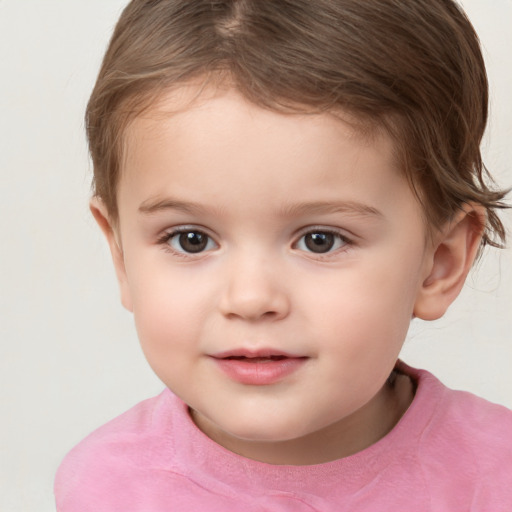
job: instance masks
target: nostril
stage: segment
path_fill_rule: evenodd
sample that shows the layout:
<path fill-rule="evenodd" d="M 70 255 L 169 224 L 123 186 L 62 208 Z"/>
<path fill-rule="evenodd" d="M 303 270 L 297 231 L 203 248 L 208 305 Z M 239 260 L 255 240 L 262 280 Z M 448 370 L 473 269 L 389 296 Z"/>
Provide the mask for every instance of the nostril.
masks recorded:
<path fill-rule="evenodd" d="M 234 266 L 230 268 L 230 274 L 219 297 L 219 310 L 225 317 L 234 319 L 239 318 L 251 321 L 274 321 L 288 314 L 289 306 L 289 297 L 280 280 L 263 272 L 260 264 L 256 268 L 238 267 Z"/>
<path fill-rule="evenodd" d="M 273 298 L 262 300 L 235 300 L 233 297 L 229 300 L 224 300 L 220 308 L 224 316 L 231 318 L 241 318 L 250 321 L 258 321 L 265 320 L 270 321 L 278 319 L 288 314 L 288 302 L 284 298 L 280 299 Z M 268 302 L 273 302 L 272 307 L 268 307 Z"/>

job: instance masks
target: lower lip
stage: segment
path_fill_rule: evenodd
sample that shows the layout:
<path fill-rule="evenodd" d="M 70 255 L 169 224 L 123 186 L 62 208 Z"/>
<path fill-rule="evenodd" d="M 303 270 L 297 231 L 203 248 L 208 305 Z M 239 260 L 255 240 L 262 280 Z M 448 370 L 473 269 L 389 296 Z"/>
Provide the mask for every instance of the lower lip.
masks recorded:
<path fill-rule="evenodd" d="M 242 359 L 229 359 L 225 358 L 221 359 L 214 358 L 214 360 L 223 372 L 231 379 L 243 384 L 261 386 L 270 385 L 278 382 L 295 372 L 304 364 L 307 358 L 288 358 L 277 360 L 271 360 L 263 362 L 252 362 Z"/>

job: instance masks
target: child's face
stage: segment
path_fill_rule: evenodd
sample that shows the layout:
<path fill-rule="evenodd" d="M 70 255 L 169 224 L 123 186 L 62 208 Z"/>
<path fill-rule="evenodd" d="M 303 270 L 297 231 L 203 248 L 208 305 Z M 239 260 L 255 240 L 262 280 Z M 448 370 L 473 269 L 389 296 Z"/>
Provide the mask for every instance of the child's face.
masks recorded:
<path fill-rule="evenodd" d="M 127 153 L 118 192 L 119 218 L 118 234 L 124 258 L 116 263 L 125 306 L 133 311 L 140 340 L 147 359 L 161 380 L 193 409 L 196 422 L 214 438 L 244 454 L 252 443 L 295 439 L 299 450 L 301 441 L 326 428 L 364 421 L 379 422 L 385 396 L 381 391 L 400 353 L 422 284 L 430 272 L 432 259 L 419 204 L 395 165 L 391 140 L 383 134 L 365 140 L 334 115 L 284 115 L 254 107 L 232 91 L 208 98 L 173 116 L 162 113 L 180 106 L 170 96 L 159 112 L 136 119 L 127 134 Z"/>

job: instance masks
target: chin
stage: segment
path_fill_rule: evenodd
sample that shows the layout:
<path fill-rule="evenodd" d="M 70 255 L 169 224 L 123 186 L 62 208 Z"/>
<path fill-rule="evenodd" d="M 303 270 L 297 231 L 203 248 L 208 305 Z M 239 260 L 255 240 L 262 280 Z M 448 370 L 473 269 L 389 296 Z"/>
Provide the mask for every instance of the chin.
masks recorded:
<path fill-rule="evenodd" d="M 259 421 L 243 421 L 226 425 L 223 429 L 225 433 L 234 438 L 244 441 L 257 443 L 260 442 L 284 442 L 293 440 L 305 436 L 311 432 L 304 431 L 303 425 L 299 426 L 288 423 L 274 422 L 268 419 L 261 418 Z"/>

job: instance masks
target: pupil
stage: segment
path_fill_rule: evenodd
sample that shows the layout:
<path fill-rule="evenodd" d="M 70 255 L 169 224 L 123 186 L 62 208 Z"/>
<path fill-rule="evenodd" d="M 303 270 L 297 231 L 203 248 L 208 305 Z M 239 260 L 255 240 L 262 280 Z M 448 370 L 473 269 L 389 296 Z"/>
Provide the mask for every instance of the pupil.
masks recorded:
<path fill-rule="evenodd" d="M 179 242 L 182 248 L 187 252 L 191 253 L 195 253 L 200 252 L 205 249 L 208 239 L 204 234 L 197 232 L 188 232 L 180 234 L 179 238 Z"/>
<path fill-rule="evenodd" d="M 334 242 L 334 235 L 330 233 L 312 233 L 305 236 L 305 244 L 308 249 L 313 252 L 318 253 L 323 253 L 327 252 L 333 248 Z"/>

